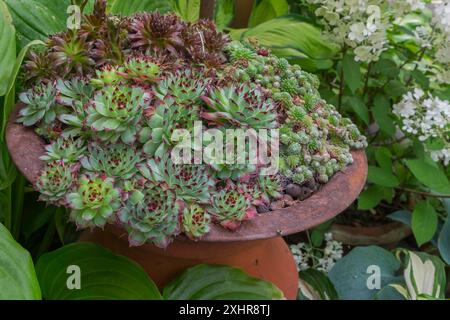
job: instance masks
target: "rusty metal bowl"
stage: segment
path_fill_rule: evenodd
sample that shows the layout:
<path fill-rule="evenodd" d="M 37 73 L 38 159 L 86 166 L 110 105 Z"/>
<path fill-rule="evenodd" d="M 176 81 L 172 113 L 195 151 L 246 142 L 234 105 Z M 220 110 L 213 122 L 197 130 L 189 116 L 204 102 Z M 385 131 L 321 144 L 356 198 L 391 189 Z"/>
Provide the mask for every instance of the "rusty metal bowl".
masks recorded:
<path fill-rule="evenodd" d="M 231 232 L 217 225 L 212 226 L 210 233 L 203 238 L 201 242 L 230 242 L 268 239 L 300 232 L 309 229 L 330 219 L 342 212 L 358 197 L 365 184 L 367 173 L 367 160 L 364 151 L 353 151 L 354 163 L 338 173 L 318 191 L 309 198 L 290 207 L 259 215 L 251 221 L 246 222 L 236 231 Z M 45 142 L 36 134 L 32 128 L 16 123 L 19 110 L 24 106 L 18 103 L 10 118 L 6 130 L 6 142 L 13 161 L 19 170 L 33 185 L 39 176 L 44 164 L 39 158 L 45 153 Z"/>

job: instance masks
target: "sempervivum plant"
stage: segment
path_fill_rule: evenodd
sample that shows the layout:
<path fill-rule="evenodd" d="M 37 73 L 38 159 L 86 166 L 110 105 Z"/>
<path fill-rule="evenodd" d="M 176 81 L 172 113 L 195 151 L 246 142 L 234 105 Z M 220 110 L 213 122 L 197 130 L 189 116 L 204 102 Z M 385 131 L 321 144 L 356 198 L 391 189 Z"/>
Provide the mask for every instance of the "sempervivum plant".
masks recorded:
<path fill-rule="evenodd" d="M 69 164 L 76 163 L 85 152 L 86 150 L 85 141 L 81 139 L 76 139 L 60 137 L 49 145 L 45 147 L 47 153 L 39 159 L 46 161 L 62 161 Z"/>
<path fill-rule="evenodd" d="M 74 182 L 74 176 L 76 176 L 77 166 L 75 165 L 69 165 L 62 160 L 58 161 L 54 161 L 47 164 L 37 182 L 36 181 L 36 186 L 40 191 L 40 199 L 47 202 L 52 203 L 58 203 L 67 193 L 70 189 Z"/>
<path fill-rule="evenodd" d="M 177 199 L 175 193 L 170 190 L 166 190 L 157 185 L 147 185 L 143 185 L 143 189 L 140 193 L 142 197 L 130 197 L 128 204 L 120 212 L 118 216 L 120 221 L 124 224 L 129 233 L 129 238 L 130 244 L 135 246 L 144 244 L 146 242 L 150 242 L 163 248 L 167 246 L 175 235 L 179 234 L 180 230 L 180 216 L 183 210 L 183 203 Z"/>
<path fill-rule="evenodd" d="M 24 105 L 17 121 L 33 128 L 46 142 L 43 171 L 34 187 L 41 192 L 41 200 L 69 208 L 71 220 L 80 228 L 103 227 L 110 222 L 127 230 L 131 245 L 151 243 L 164 248 L 181 232 L 194 241 L 206 235 L 215 223 L 232 231 L 259 213 L 276 209 L 275 203 L 292 203 L 301 197 L 286 197 L 291 185 L 316 189 L 353 161 L 351 151 L 366 147 L 366 141 L 352 122 L 341 115 L 320 97 L 317 78 L 285 60 L 278 58 L 254 42 L 233 42 L 210 21 L 184 22 L 175 14 L 145 13 L 125 17 L 110 15 L 106 0 L 96 0 L 92 14 L 83 16 L 80 28 L 50 36 L 46 47 L 30 53 L 22 77 L 26 89 L 19 97 Z M 263 151 L 254 154 L 249 143 L 253 141 L 260 145 L 279 134 L 280 145 L 267 147 L 267 156 L 279 151 L 277 175 L 267 176 Z M 244 148 L 235 147 L 236 141 L 244 141 Z M 267 137 L 257 135 L 262 130 L 267 133 Z"/>
<path fill-rule="evenodd" d="M 120 191 L 114 187 L 114 180 L 110 178 L 105 178 L 94 175 L 82 175 L 78 181 L 78 188 L 73 192 L 68 194 L 66 199 L 69 206 L 72 210 L 70 215 L 72 220 L 81 228 L 94 227 L 104 227 L 107 222 L 113 218 L 113 214 L 120 208 Z"/>
<path fill-rule="evenodd" d="M 127 144 L 131 144 L 136 140 L 137 128 L 141 116 L 147 104 L 146 99 L 146 95 L 143 89 L 137 87 L 133 88 L 122 86 L 113 87 L 109 86 L 96 93 L 94 100 L 90 104 L 87 110 L 87 125 L 91 127 L 92 131 L 102 140 L 108 142 L 116 142 L 120 139 Z"/>
<path fill-rule="evenodd" d="M 183 214 L 183 218 L 182 225 L 183 231 L 191 240 L 196 240 L 208 233 L 210 229 L 211 217 L 206 209 L 196 204 L 192 204 L 184 209 Z"/>
<path fill-rule="evenodd" d="M 83 157 L 80 161 L 83 168 L 90 172 L 103 173 L 110 177 L 123 179 L 127 180 L 134 176 L 137 171 L 137 165 L 141 159 L 139 152 L 138 152 L 132 148 L 122 144 L 114 144 L 103 147 L 97 144 L 95 144 L 88 147 L 89 154 Z"/>
<path fill-rule="evenodd" d="M 230 230 L 234 230 L 238 228 L 243 221 L 251 219 L 256 216 L 257 212 L 255 208 L 252 204 L 252 199 L 250 199 L 242 186 L 236 185 L 231 185 L 220 190 L 214 195 L 212 204 L 209 210 L 214 220 L 218 221 L 222 226 Z"/>
<path fill-rule="evenodd" d="M 203 118 L 212 121 L 222 123 L 227 122 L 240 128 L 269 129 L 276 127 L 276 114 L 274 111 L 275 107 L 272 101 L 264 94 L 260 88 L 253 89 L 248 85 L 243 85 L 239 86 L 233 86 L 214 89 L 206 96 L 201 97 L 211 110 L 211 112 L 207 111 L 202 114 Z"/>
<path fill-rule="evenodd" d="M 20 122 L 27 126 L 35 125 L 37 122 L 43 121 L 48 124 L 54 121 L 57 115 L 56 96 L 57 93 L 52 83 L 44 84 L 45 83 L 38 85 L 26 92 L 22 93 L 19 97 L 22 103 L 26 104 L 26 107 L 20 110 L 20 115 L 19 122 Z"/>

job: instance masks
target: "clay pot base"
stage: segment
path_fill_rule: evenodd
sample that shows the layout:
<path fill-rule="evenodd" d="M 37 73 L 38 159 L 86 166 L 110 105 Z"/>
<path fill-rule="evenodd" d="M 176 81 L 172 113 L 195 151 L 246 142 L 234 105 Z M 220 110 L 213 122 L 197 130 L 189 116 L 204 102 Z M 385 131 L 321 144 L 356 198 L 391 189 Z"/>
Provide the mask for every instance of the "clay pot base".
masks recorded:
<path fill-rule="evenodd" d="M 227 265 L 240 268 L 252 276 L 272 282 L 283 291 L 286 298 L 292 300 L 296 300 L 298 288 L 298 275 L 294 259 L 285 241 L 280 237 L 270 239 L 240 242 L 219 242 L 211 243 L 177 239 L 165 250 L 149 244 L 138 247 L 129 247 L 127 234 L 113 227 L 108 227 L 103 231 L 97 230 L 84 232 L 80 237 L 80 241 L 94 242 L 102 245 L 117 254 L 125 256 L 135 261 L 141 265 L 157 285 L 161 289 L 187 268 L 203 263 Z"/>

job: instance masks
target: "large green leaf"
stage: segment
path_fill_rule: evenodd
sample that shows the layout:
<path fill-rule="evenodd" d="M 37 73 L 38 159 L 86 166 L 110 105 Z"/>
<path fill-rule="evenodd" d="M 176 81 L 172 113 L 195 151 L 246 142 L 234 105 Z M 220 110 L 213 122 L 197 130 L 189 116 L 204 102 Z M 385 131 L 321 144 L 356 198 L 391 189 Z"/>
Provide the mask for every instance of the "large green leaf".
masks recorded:
<path fill-rule="evenodd" d="M 0 153 L 1 151 L 0 158 L 0 191 L 5 189 L 9 187 L 14 181 L 16 177 L 17 173 L 17 171 L 11 160 L 5 143 L 0 140 Z"/>
<path fill-rule="evenodd" d="M 399 185 L 399 181 L 397 177 L 396 176 L 392 174 L 391 170 L 389 170 L 379 167 L 373 166 L 369 166 L 368 175 L 368 181 L 375 184 L 386 187 L 395 187 Z"/>
<path fill-rule="evenodd" d="M 4 102 L 2 118 L 0 124 L 1 130 L 0 141 L 3 140 L 4 133 L 6 128 L 6 124 L 8 120 L 9 116 L 13 109 L 15 105 L 15 86 L 17 77 L 20 71 L 21 66 L 24 59 L 28 51 L 31 47 L 41 45 L 45 45 L 45 43 L 40 40 L 35 40 L 30 42 L 26 45 L 22 49 L 19 54 L 15 60 L 11 62 L 13 69 L 11 77 L 9 79 L 7 91 L 5 96 L 5 100 Z"/>
<path fill-rule="evenodd" d="M 173 9 L 184 21 L 191 21 L 189 22 L 195 21 L 199 19 L 200 11 L 200 6 L 201 0 L 171 0 Z"/>
<path fill-rule="evenodd" d="M 373 299 L 380 290 L 380 289 L 397 280 L 395 274 L 400 267 L 400 262 L 388 251 L 380 247 L 373 246 L 367 247 L 358 247 L 354 249 L 347 255 L 337 262 L 330 272 L 329 277 L 335 288 L 340 298 L 346 300 L 362 300 Z M 379 288 L 369 288 L 368 283 L 372 283 L 368 277 L 379 277 Z M 379 271 L 379 274 L 374 272 Z"/>
<path fill-rule="evenodd" d="M 368 210 L 373 208 L 377 206 L 385 197 L 385 189 L 387 189 L 381 186 L 375 185 L 369 187 L 361 193 L 361 194 L 358 199 L 358 209 L 361 210 Z"/>
<path fill-rule="evenodd" d="M 438 223 L 438 217 L 436 212 L 433 206 L 426 201 L 422 201 L 417 203 L 414 209 L 412 217 L 412 230 L 419 246 L 420 246 L 432 239 L 436 231 Z"/>
<path fill-rule="evenodd" d="M 417 159 L 413 160 L 407 160 L 406 164 L 411 171 L 418 180 L 432 190 L 446 195 L 450 195 L 450 183 L 445 173 L 438 167 L 433 165 L 429 163 L 423 159 Z"/>
<path fill-rule="evenodd" d="M 80 300 L 109 299 L 113 300 L 134 299 L 140 300 L 149 299 L 162 299 L 156 286 L 141 267 L 130 259 L 116 255 L 98 245 L 89 243 L 75 243 L 46 254 L 39 259 L 36 268 L 38 278 L 42 288 L 43 298 L 51 300 Z M 80 289 L 70 290 L 67 285 L 71 283 L 68 272 L 70 266 L 78 266 L 80 273 Z"/>
<path fill-rule="evenodd" d="M 219 30 L 221 30 L 228 26 L 230 24 L 234 17 L 234 0 L 217 0 L 216 2 L 215 21 L 216 25 Z"/>
<path fill-rule="evenodd" d="M 392 110 L 390 101 L 383 95 L 377 95 L 374 99 L 374 104 L 371 110 L 375 120 L 379 127 L 381 131 L 390 136 L 394 136 L 396 128 L 393 120 L 391 117 L 392 112 L 390 111 Z"/>
<path fill-rule="evenodd" d="M 0 0 L 0 96 L 4 96 L 6 94 L 9 81 L 14 64 L 16 53 L 15 27 L 12 24 L 12 19 L 7 7 L 5 3 Z"/>
<path fill-rule="evenodd" d="M 285 0 L 259 0 L 253 8 L 251 16 L 249 20 L 249 27 L 254 27 L 262 23 L 270 20 L 274 18 L 288 14 L 289 8 L 289 3 Z"/>
<path fill-rule="evenodd" d="M 230 299 L 249 300 L 264 300 L 283 299 L 283 294 L 276 286 L 269 282 L 249 276 L 241 270 L 227 266 L 213 265 L 198 265 L 187 270 L 178 278 L 172 281 L 169 285 L 164 288 L 163 295 L 164 299 L 171 300 L 226 300 Z"/>
<path fill-rule="evenodd" d="M 367 125 L 368 125 L 370 120 L 369 115 L 369 111 L 366 105 L 362 99 L 360 97 L 356 96 L 352 96 L 350 97 L 346 96 L 345 98 L 344 96 L 344 101 L 347 106 L 356 113 L 359 118 Z"/>
<path fill-rule="evenodd" d="M 7 4 L 12 15 L 14 24 L 18 33 L 18 39 L 21 47 L 34 40 L 45 40 L 48 35 L 62 31 L 66 29 L 67 15 L 66 11 L 69 4 L 69 0 L 56 1 L 44 0 L 46 1 L 26 0 L 4 0 Z"/>
<path fill-rule="evenodd" d="M 170 1 L 164 0 L 114 0 L 112 2 L 110 11 L 114 14 L 119 14 L 127 16 L 140 12 L 144 12 L 153 11 L 157 10 L 163 13 L 170 11 L 171 9 Z"/>
<path fill-rule="evenodd" d="M 300 283 L 299 298 L 302 300 L 338 300 L 338 295 L 332 283 L 327 276 L 323 273 L 314 269 L 308 269 L 299 273 Z"/>
<path fill-rule="evenodd" d="M 354 56 L 347 54 L 343 57 L 342 63 L 344 83 L 350 88 L 353 94 L 358 89 L 362 87 L 362 78 L 360 68 L 360 64 L 354 60 Z"/>
<path fill-rule="evenodd" d="M 15 241 L 7 229 L 0 223 L 0 300 L 32 300 L 41 299 L 41 294 L 33 264 L 30 254 Z"/>
<path fill-rule="evenodd" d="M 301 16 L 295 15 L 289 15 L 270 20 L 246 31 L 242 36 L 244 38 L 256 38 L 262 46 L 270 48 L 275 55 L 285 57 L 294 61 L 306 69 L 313 70 L 329 64 L 336 51 L 333 47 L 322 38 L 320 30 L 309 23 L 304 21 Z"/>

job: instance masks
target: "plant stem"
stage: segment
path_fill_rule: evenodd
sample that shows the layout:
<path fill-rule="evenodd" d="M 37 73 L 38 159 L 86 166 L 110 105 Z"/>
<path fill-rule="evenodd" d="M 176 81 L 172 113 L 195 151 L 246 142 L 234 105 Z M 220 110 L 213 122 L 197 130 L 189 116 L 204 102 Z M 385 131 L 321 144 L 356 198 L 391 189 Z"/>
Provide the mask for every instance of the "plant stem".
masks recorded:
<path fill-rule="evenodd" d="M 372 62 L 371 61 L 368 65 L 367 71 L 365 79 L 364 89 L 363 90 L 363 96 L 362 94 L 363 98 L 366 94 L 368 89 L 368 84 L 371 70 L 372 66 Z"/>
<path fill-rule="evenodd" d="M 420 195 L 429 197 L 442 198 L 450 198 L 450 195 L 446 195 L 436 194 L 431 193 L 413 189 L 409 188 L 400 187 L 396 187 L 395 189 L 401 191 L 407 192 Z"/>
<path fill-rule="evenodd" d="M 341 111 L 342 101 L 344 89 L 344 72 L 342 63 L 341 62 L 340 79 L 339 88 L 338 105 L 338 109 L 339 113 Z M 345 44 L 344 45 L 342 53 L 342 57 L 344 58 L 346 54 L 347 48 Z"/>

